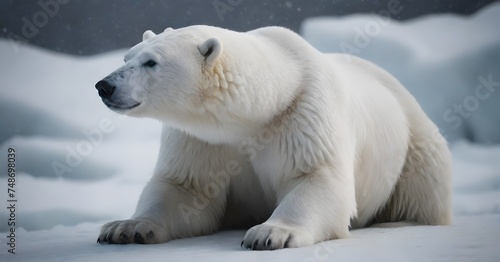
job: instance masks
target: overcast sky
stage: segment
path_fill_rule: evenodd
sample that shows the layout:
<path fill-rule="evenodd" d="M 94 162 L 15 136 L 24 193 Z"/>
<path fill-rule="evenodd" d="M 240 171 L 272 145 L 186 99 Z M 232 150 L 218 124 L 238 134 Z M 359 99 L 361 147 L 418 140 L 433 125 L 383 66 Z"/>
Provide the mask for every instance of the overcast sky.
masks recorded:
<path fill-rule="evenodd" d="M 146 29 L 151 29 L 159 33 L 168 26 L 176 28 L 196 24 L 204 24 L 218 26 L 236 30 L 245 31 L 268 25 L 278 25 L 288 27 L 298 33 L 302 19 L 313 16 L 339 16 L 357 13 L 379 12 L 388 9 L 392 5 L 401 5 L 403 9 L 394 19 L 405 20 L 433 13 L 448 13 L 471 14 L 494 0 L 445 0 L 441 1 L 429 0 L 382 0 L 378 1 L 344 0 L 312 0 L 308 1 L 302 0 L 277 1 L 273 0 L 181 0 L 158 1 L 94 0 L 56 0 L 22 1 L 0 1 L 0 36 L 27 42 L 57 51 L 80 55 L 94 54 L 119 48 L 127 48 L 137 43 Z"/>

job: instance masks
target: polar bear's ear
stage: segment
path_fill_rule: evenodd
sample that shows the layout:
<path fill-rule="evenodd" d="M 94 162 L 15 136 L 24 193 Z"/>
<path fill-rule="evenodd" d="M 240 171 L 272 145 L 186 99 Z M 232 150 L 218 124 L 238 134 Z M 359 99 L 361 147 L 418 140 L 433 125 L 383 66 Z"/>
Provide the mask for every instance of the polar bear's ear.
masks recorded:
<path fill-rule="evenodd" d="M 156 34 L 150 30 L 148 30 L 144 32 L 143 35 L 143 41 L 155 36 L 156 36 Z"/>
<path fill-rule="evenodd" d="M 164 32 L 167 32 L 175 30 L 171 27 L 169 27 L 165 29 Z"/>
<path fill-rule="evenodd" d="M 201 54 L 204 58 L 205 62 L 207 66 L 211 67 L 220 55 L 221 55 L 222 51 L 222 44 L 218 39 L 214 38 L 210 38 L 200 45 L 199 44 L 198 49 Z"/>

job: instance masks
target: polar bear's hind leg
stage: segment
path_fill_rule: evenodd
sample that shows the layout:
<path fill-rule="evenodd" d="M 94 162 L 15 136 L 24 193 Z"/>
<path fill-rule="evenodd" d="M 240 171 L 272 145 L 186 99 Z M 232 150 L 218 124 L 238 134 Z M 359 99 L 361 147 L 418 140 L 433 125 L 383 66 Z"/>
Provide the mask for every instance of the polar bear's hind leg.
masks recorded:
<path fill-rule="evenodd" d="M 437 134 L 438 138 L 430 138 L 424 138 L 417 136 L 412 136 L 402 173 L 389 201 L 384 210 L 376 217 L 375 222 L 413 221 L 425 225 L 449 225 L 452 219 L 451 202 L 451 157 L 446 144 L 441 135 Z"/>

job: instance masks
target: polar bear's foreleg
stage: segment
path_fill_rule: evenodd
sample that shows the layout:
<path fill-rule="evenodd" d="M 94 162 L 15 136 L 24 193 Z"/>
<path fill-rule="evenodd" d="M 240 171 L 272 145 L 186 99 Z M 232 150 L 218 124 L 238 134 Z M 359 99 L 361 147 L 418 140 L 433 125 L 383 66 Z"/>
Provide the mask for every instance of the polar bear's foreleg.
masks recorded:
<path fill-rule="evenodd" d="M 98 240 L 101 243 L 121 244 L 134 243 L 160 243 L 175 239 L 209 234 L 215 232 L 220 226 L 227 200 L 230 178 L 233 169 L 227 166 L 231 163 L 230 152 L 222 146 L 210 145 L 178 131 L 165 129 L 162 138 L 163 142 L 155 173 L 144 189 L 139 200 L 135 213 L 131 219 L 111 222 L 104 225 L 101 230 Z"/>
<path fill-rule="evenodd" d="M 308 246 L 318 242 L 330 239 L 347 237 L 349 234 L 348 230 L 351 216 L 356 215 L 356 207 L 353 176 L 352 172 L 344 172 L 332 167 L 322 167 L 309 174 L 304 175 L 296 180 L 289 186 L 290 190 L 286 193 L 273 213 L 267 221 L 248 230 L 242 243 L 245 248 L 261 250 L 268 250 L 292 247 Z"/>
<path fill-rule="evenodd" d="M 167 179 L 156 178 L 154 177 L 145 188 L 139 201 L 136 212 L 131 219 L 111 222 L 103 225 L 98 241 L 101 243 L 120 244 L 137 243 L 141 244 L 160 243 L 166 242 L 173 239 L 203 235 L 215 232 L 218 228 L 220 219 L 225 201 L 225 194 L 220 194 L 216 199 L 205 197 L 202 193 L 198 193 L 178 185 Z"/>

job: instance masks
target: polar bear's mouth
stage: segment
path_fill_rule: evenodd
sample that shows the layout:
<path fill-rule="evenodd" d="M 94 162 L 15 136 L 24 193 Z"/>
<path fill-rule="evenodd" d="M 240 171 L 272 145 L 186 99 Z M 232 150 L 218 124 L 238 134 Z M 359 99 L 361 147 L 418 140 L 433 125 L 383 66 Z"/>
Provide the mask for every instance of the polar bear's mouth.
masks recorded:
<path fill-rule="evenodd" d="M 125 105 L 118 105 L 111 103 L 108 101 L 104 99 L 103 100 L 103 101 L 107 107 L 113 110 L 117 110 L 122 111 L 130 110 L 140 105 L 142 103 L 138 102 L 134 104 L 129 106 Z"/>

